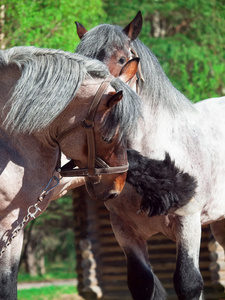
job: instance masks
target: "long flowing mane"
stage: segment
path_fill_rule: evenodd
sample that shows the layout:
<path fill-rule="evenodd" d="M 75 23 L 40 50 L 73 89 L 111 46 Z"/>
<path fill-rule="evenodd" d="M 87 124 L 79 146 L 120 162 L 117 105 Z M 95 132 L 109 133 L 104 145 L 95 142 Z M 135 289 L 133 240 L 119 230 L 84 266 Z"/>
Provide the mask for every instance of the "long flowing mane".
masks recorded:
<path fill-rule="evenodd" d="M 140 40 L 137 39 L 131 43 L 131 47 L 135 50 L 140 58 L 140 62 L 143 75 L 144 81 L 140 80 L 140 95 L 143 100 L 146 99 L 150 102 L 150 106 L 153 107 L 160 105 L 166 108 L 170 113 L 175 114 L 179 111 L 194 111 L 194 108 L 190 101 L 173 86 L 161 67 L 158 60 L 155 56 Z M 102 52 L 109 58 L 112 54 L 113 49 L 124 49 L 124 45 L 128 45 L 128 37 L 123 32 L 121 26 L 107 24 L 103 24 L 95 27 L 86 33 L 82 38 L 76 50 L 76 52 L 95 59 L 101 59 Z"/>
<path fill-rule="evenodd" d="M 0 56 L 0 66 L 5 66 L 13 64 L 17 64 L 21 72 L 21 76 L 16 85 L 11 98 L 5 106 L 10 108 L 9 112 L 4 122 L 5 127 L 17 132 L 31 132 L 39 130 L 48 125 L 58 116 L 74 97 L 84 79 L 89 72 L 93 75 L 105 78 L 109 71 L 100 63 L 77 54 L 68 53 L 59 50 L 47 49 L 41 49 L 33 47 L 15 47 L 8 50 L 1 51 Z"/>
<path fill-rule="evenodd" d="M 102 125 L 102 133 L 105 138 L 110 140 L 117 132 L 119 135 L 120 140 L 128 135 L 133 136 L 137 127 L 138 121 L 140 117 L 142 117 L 141 99 L 129 86 L 118 78 L 113 78 L 115 79 L 111 82 L 111 86 L 117 91 L 123 90 L 123 100 L 113 107 L 109 114 L 107 114 Z M 119 125 L 119 130 L 117 129 Z"/>
<path fill-rule="evenodd" d="M 178 112 L 182 110 L 187 111 L 194 111 L 194 108 L 190 101 L 180 92 L 173 86 L 168 77 L 167 77 L 155 55 L 151 52 L 149 48 L 144 45 L 140 40 L 137 39 L 132 42 L 132 47 L 138 54 L 140 58 L 142 73 L 143 73 L 144 81 L 140 80 L 140 84 L 141 96 L 150 99 L 153 107 L 157 105 L 162 105 L 162 107 L 166 107 L 172 114 L 176 114 Z"/>
<path fill-rule="evenodd" d="M 84 79 L 88 76 L 96 78 L 105 78 L 109 73 L 107 67 L 99 61 L 88 58 L 81 55 L 52 49 L 41 49 L 34 47 L 15 47 L 4 51 L 0 51 L 0 67 L 5 67 L 15 63 L 20 68 L 21 76 L 14 89 L 12 96 L 8 101 L 5 106 L 9 111 L 4 121 L 3 126 L 15 132 L 29 133 L 40 130 L 47 126 L 61 113 L 74 97 Z M 138 105 L 139 101 L 135 94 L 129 89 L 119 79 L 114 79 L 111 84 L 117 91 L 123 89 L 125 100 L 113 110 L 115 112 L 108 115 L 105 119 L 105 126 L 104 130 L 106 135 L 115 133 L 116 127 L 116 120 L 120 119 L 121 128 L 125 127 L 122 134 L 129 130 L 133 121 L 139 113 Z M 126 114 L 128 110 L 132 110 L 130 117 Z M 136 104 L 132 107 L 131 103 L 133 99 Z M 109 125 L 112 121 L 112 127 Z"/>

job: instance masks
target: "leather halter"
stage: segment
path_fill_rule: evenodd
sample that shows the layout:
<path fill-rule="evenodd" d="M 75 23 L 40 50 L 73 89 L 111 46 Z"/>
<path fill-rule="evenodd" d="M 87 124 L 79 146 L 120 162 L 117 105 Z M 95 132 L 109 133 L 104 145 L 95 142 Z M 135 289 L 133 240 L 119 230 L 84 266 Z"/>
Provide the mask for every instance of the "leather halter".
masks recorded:
<path fill-rule="evenodd" d="M 128 164 L 121 166 L 110 167 L 107 163 L 95 155 L 95 149 L 94 126 L 94 118 L 99 104 L 101 100 L 104 93 L 110 84 L 114 77 L 110 74 L 101 84 L 92 102 L 87 115 L 86 119 L 72 126 L 65 131 L 60 134 L 57 138 L 57 142 L 59 145 L 61 141 L 71 134 L 76 130 L 78 126 L 82 126 L 86 131 L 88 147 L 88 164 L 87 168 L 75 168 L 76 166 L 73 160 L 69 161 L 65 166 L 60 167 L 61 163 L 59 162 L 56 168 L 59 173 L 64 177 L 85 176 L 95 176 L 99 175 L 106 174 L 122 173 L 127 171 L 129 166 Z M 95 168 L 95 165 L 98 165 L 98 168 Z M 61 156 L 61 153 L 58 155 Z"/>
<path fill-rule="evenodd" d="M 140 77 L 140 79 L 144 82 L 145 81 L 143 75 L 141 68 L 140 62 L 138 65 L 138 70 L 137 74 L 138 72 L 138 77 Z M 133 56 L 133 58 L 139 58 L 139 57 L 136 51 L 132 48 L 131 47 L 131 52 Z"/>
<path fill-rule="evenodd" d="M 141 64 L 139 62 L 138 67 L 138 69 L 136 75 L 137 76 L 134 76 L 128 84 L 130 86 L 132 86 L 135 81 L 136 84 L 136 93 L 139 94 L 139 82 L 140 78 L 143 82 L 145 81 L 143 76 L 141 68 Z M 139 57 L 136 51 L 132 48 L 130 50 L 133 58 L 139 58 Z"/>

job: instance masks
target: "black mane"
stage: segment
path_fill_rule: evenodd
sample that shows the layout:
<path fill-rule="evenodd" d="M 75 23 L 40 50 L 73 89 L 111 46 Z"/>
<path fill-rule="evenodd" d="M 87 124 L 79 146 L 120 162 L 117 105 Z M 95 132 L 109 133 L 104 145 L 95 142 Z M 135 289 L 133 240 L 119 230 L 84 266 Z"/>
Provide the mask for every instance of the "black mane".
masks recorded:
<path fill-rule="evenodd" d="M 172 161 L 170 155 L 166 152 L 164 160 L 158 160 L 150 159 L 141 155 L 140 153 L 134 150 L 128 150 L 129 169 L 127 173 L 127 182 L 134 186 L 136 190 L 141 196 L 142 200 L 140 209 L 148 213 L 148 216 L 152 216 L 166 214 L 168 213 L 170 209 L 179 208 L 187 204 L 194 195 L 197 184 L 195 178 L 177 168 L 174 161 Z"/>

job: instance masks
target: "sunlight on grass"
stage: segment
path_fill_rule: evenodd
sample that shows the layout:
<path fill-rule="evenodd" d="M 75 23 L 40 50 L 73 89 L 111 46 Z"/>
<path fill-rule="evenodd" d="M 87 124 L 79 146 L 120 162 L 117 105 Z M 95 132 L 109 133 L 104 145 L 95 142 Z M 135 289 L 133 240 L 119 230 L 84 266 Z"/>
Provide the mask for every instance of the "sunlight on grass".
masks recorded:
<path fill-rule="evenodd" d="M 18 300 L 55 300 L 59 299 L 60 296 L 64 294 L 73 294 L 77 293 L 77 288 L 74 286 L 70 286 L 66 285 L 64 286 L 49 286 L 41 288 L 36 288 L 23 290 L 19 290 L 18 293 Z"/>
<path fill-rule="evenodd" d="M 59 272 L 50 272 L 43 275 L 32 276 L 28 274 L 24 273 L 19 273 L 18 276 L 18 282 L 32 282 L 49 280 L 60 279 L 73 279 L 77 277 L 76 273 L 68 273 L 61 271 Z"/>
<path fill-rule="evenodd" d="M 77 276 L 75 272 L 75 262 L 72 260 L 64 260 L 66 261 L 57 262 L 46 264 L 46 274 L 34 276 L 29 275 L 31 274 L 26 273 L 23 266 L 20 267 L 18 275 L 18 282 L 28 282 L 41 281 L 57 279 L 70 279 L 77 278 Z"/>

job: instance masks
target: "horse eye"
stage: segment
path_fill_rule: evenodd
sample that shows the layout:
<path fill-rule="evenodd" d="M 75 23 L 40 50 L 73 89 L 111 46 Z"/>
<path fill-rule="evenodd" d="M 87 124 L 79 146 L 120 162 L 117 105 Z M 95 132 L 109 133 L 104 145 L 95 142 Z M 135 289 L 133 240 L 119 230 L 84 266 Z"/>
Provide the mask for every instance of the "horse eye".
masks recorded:
<path fill-rule="evenodd" d="M 120 62 L 118 63 L 122 65 L 126 62 L 126 58 L 125 57 L 121 57 L 118 62 Z"/>
<path fill-rule="evenodd" d="M 104 137 L 102 137 L 102 140 L 107 143 L 112 143 L 113 139 L 109 139 Z"/>

